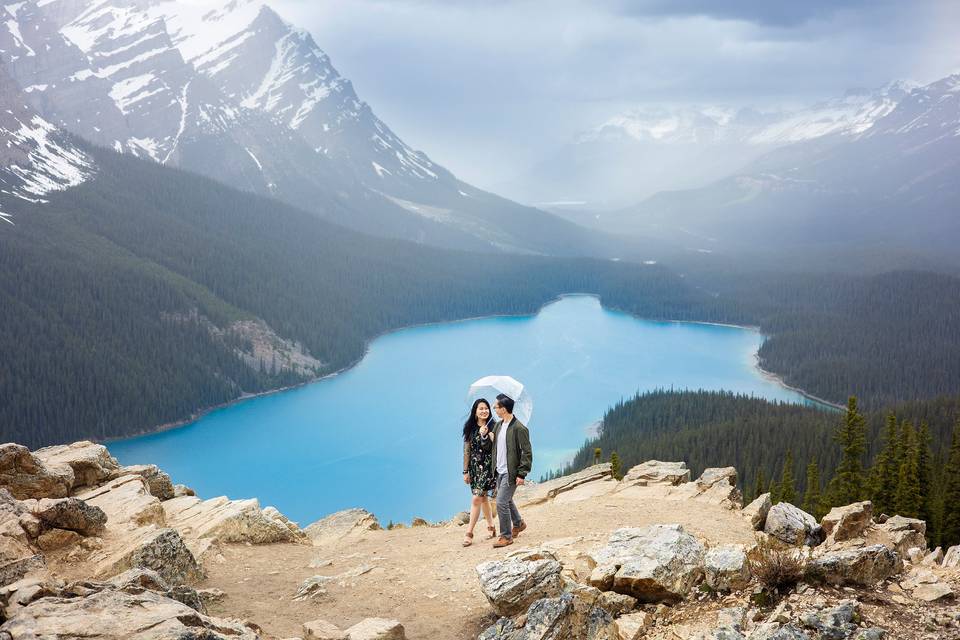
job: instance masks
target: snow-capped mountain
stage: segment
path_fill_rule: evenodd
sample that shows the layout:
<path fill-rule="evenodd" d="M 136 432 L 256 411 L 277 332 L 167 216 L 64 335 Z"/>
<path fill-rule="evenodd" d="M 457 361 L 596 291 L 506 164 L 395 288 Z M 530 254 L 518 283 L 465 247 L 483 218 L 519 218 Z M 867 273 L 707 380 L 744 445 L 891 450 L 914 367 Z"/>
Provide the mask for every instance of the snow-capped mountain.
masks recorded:
<path fill-rule="evenodd" d="M 890 246 L 908 246 L 926 251 L 953 251 L 960 240 L 960 219 L 957 215 L 957 204 L 960 200 L 960 75 L 953 75 L 901 95 L 892 109 L 875 105 L 875 112 L 866 106 L 828 134 L 815 135 L 769 152 L 730 176 L 703 188 L 658 194 L 636 206 L 601 216 L 601 225 L 608 230 L 686 240 L 688 246 L 707 249 L 758 246 L 810 245 L 828 240 L 835 242 L 880 243 Z M 877 118 L 859 118 L 865 113 L 883 113 Z"/>
<path fill-rule="evenodd" d="M 45 202 L 44 197 L 51 192 L 68 188 L 81 183 L 96 171 L 92 160 L 63 133 L 28 106 L 24 94 L 0 66 L 0 141 L 4 142 L 0 147 L 0 220 L 13 223 L 13 214 L 4 206 L 14 201 Z"/>
<path fill-rule="evenodd" d="M 516 186 L 506 188 L 509 194 L 527 201 L 581 201 L 589 208 L 611 208 L 633 203 L 657 192 L 699 187 L 721 178 L 776 148 L 829 135 L 860 135 L 891 111 L 913 88 L 909 83 L 895 82 L 875 90 L 851 90 L 841 97 L 796 110 L 762 111 L 750 107 L 734 108 L 719 106 L 695 107 L 647 107 L 628 110 L 579 135 L 574 142 L 537 167 Z"/>
<path fill-rule="evenodd" d="M 601 249 L 607 242 L 583 242 L 584 230 L 544 212 L 518 205 L 467 185 L 396 136 L 357 95 L 308 33 L 282 20 L 267 4 L 254 0 L 25 0 L 3 5 L 0 39 L 4 65 L 23 90 L 31 107 L 50 122 L 95 144 L 202 174 L 243 189 L 269 195 L 363 231 L 456 248 L 494 247 L 535 253 L 623 253 L 622 249 Z"/>

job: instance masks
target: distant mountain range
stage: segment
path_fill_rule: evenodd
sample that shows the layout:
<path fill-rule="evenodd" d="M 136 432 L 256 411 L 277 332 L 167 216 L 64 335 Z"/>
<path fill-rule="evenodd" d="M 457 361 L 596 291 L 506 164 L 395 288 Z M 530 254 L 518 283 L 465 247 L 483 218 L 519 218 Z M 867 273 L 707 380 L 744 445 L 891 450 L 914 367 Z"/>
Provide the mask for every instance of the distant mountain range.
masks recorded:
<path fill-rule="evenodd" d="M 854 136 L 867 130 L 879 119 L 891 112 L 913 87 L 909 83 L 895 82 L 875 90 L 851 90 L 841 97 L 796 110 L 762 111 L 754 108 L 704 107 L 644 107 L 619 114 L 586 132 L 516 180 L 501 186 L 503 192 L 523 202 L 590 210 L 607 210 L 633 204 L 657 192 L 699 187 L 721 178 L 778 147 L 831 135 Z"/>
<path fill-rule="evenodd" d="M 284 21 L 267 4 L 251 0 L 29 0 L 0 5 L 0 50 L 6 74 L 22 89 L 16 101 L 49 124 L 100 146 L 202 174 L 235 187 L 276 198 L 360 231 L 444 247 L 506 250 L 528 253 L 615 256 L 629 255 L 632 245 L 589 231 L 537 209 L 522 206 L 468 185 L 394 134 L 357 95 L 308 33 Z M 37 155 L 20 168 L 39 175 L 52 170 Z"/>
<path fill-rule="evenodd" d="M 654 236 L 702 251 L 717 250 L 731 252 L 761 248 L 776 250 L 832 246 L 849 248 L 871 246 L 909 249 L 918 253 L 943 256 L 957 263 L 960 227 L 960 73 L 912 90 L 873 121 L 787 144 L 764 155 L 725 178 L 698 189 L 658 193 L 635 206 L 599 216 L 596 224 L 609 231 Z"/>

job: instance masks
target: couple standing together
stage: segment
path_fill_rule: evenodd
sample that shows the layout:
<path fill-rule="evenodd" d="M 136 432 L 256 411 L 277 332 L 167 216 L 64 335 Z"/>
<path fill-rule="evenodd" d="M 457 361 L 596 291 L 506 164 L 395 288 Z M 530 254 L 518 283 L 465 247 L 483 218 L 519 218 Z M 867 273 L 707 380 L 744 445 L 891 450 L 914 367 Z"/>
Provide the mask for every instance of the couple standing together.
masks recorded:
<path fill-rule="evenodd" d="M 527 528 L 512 498 L 518 485 L 523 485 L 532 465 L 532 451 L 527 427 L 513 416 L 514 400 L 504 394 L 498 394 L 493 408 L 500 420 L 493 421 L 490 405 L 485 399 L 475 400 L 463 428 L 464 450 L 464 482 L 470 486 L 473 496 L 468 529 L 462 545 L 469 546 L 473 543 L 474 532 L 481 510 L 487 523 L 488 539 L 496 537 L 489 499 L 495 496 L 501 534 L 492 547 L 500 548 L 512 545 L 514 537 Z"/>

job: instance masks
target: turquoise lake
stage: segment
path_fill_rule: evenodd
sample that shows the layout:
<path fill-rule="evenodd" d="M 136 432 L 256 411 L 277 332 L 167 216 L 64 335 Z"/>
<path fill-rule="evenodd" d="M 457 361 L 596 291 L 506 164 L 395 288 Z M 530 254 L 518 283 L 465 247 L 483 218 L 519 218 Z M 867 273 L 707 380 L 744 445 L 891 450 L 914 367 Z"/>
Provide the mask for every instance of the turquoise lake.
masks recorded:
<path fill-rule="evenodd" d="M 533 479 L 569 459 L 610 405 L 639 391 L 660 388 L 723 389 L 776 400 L 807 402 L 801 395 L 760 374 L 753 360 L 763 338 L 755 331 L 735 327 L 639 320 L 627 314 L 603 309 L 594 296 L 568 296 L 546 306 L 536 316 L 488 318 L 405 329 L 374 340 L 365 358 L 349 371 L 298 388 L 271 395 L 252 398 L 212 412 L 180 429 L 109 443 L 109 450 L 124 464 L 155 463 L 172 475 L 173 481 L 193 487 L 200 496 L 258 497 L 263 506 L 272 505 L 303 526 L 331 512 L 352 507 L 366 507 L 384 523 L 420 517 L 443 520 L 468 507 L 470 490 L 462 483 L 462 424 L 469 408 L 465 399 L 470 383 L 487 374 L 510 374 L 524 383 L 534 399 L 534 413 L 529 425 L 534 453 Z"/>

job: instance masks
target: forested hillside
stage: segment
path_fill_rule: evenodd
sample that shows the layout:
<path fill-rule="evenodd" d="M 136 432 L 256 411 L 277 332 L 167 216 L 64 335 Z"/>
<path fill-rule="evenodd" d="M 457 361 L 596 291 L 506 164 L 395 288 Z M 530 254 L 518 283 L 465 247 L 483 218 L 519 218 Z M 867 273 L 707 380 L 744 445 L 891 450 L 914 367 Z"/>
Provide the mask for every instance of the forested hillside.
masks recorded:
<path fill-rule="evenodd" d="M 828 508 L 860 499 L 873 499 L 879 511 L 928 518 L 932 537 L 937 536 L 951 513 L 960 527 L 960 501 L 947 499 L 952 481 L 960 492 L 960 395 L 895 405 L 862 415 L 828 409 L 779 403 L 725 392 L 695 391 L 654 391 L 621 402 L 607 411 L 598 438 L 585 442 L 564 474 L 594 464 L 597 448 L 605 461 L 615 452 L 622 470 L 649 459 L 686 461 L 694 477 L 709 467 L 736 466 L 745 500 L 771 489 L 777 499 L 789 501 L 820 515 Z M 842 487 L 837 470 L 854 459 L 862 470 L 859 488 Z M 946 534 L 953 544 L 960 542 L 960 528 Z M 895 495 L 902 475 L 907 495 Z M 814 465 L 813 482 L 809 481 L 810 464 Z M 915 481 L 915 496 L 906 490 Z"/>
<path fill-rule="evenodd" d="M 235 320 L 262 318 L 279 336 L 299 342 L 324 365 L 316 374 L 338 370 L 362 356 L 367 340 L 384 331 L 413 324 L 497 313 L 529 313 L 563 292 L 595 292 L 646 317 L 691 319 L 715 316 L 710 301 L 663 267 L 603 261 L 525 257 L 491 260 L 489 254 L 455 253 L 354 233 L 269 199 L 240 192 L 201 177 L 102 151 L 93 151 L 99 168 L 96 180 L 53 196 L 48 204 L 10 203 L 17 224 L 0 229 L 0 354 L 0 440 L 15 440 L 31 446 L 87 438 L 104 438 L 138 432 L 249 393 L 299 382 L 306 377 L 265 363 L 255 368 L 243 363 L 229 328 Z"/>

